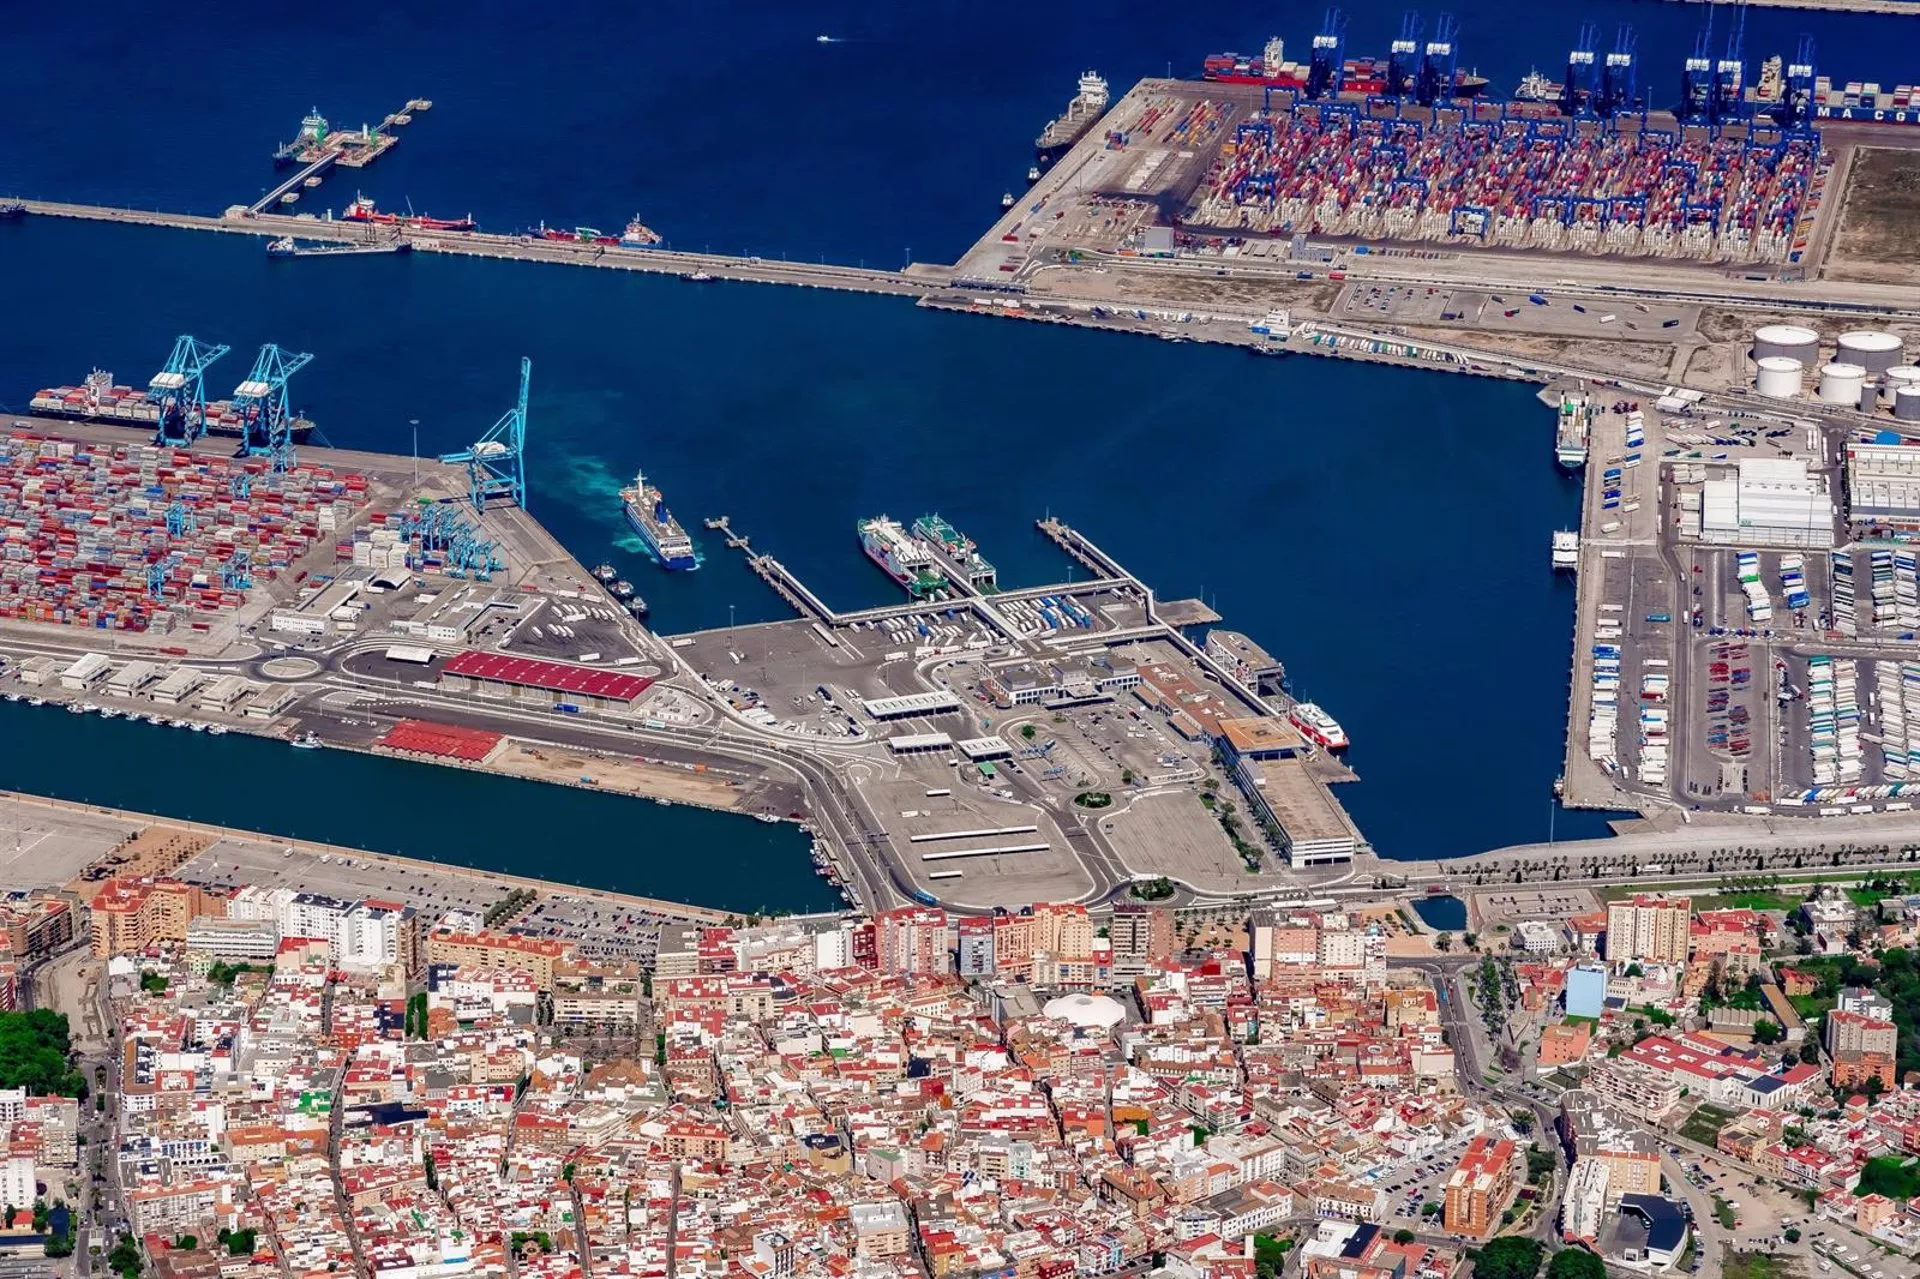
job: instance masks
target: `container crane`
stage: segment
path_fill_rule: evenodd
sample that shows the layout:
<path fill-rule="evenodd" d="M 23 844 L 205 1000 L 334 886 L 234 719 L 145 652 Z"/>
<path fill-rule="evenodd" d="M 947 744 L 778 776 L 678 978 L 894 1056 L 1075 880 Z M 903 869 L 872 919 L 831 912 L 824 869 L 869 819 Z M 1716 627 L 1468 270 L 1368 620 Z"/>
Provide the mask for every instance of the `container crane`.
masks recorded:
<path fill-rule="evenodd" d="M 1586 21 L 1581 24 L 1573 49 L 1569 51 L 1565 74 L 1561 107 L 1568 119 L 1593 118 L 1596 114 L 1598 87 L 1595 80 L 1595 51 L 1598 41 L 1597 23 Z"/>
<path fill-rule="evenodd" d="M 1815 65 L 1815 43 L 1811 34 L 1801 34 L 1794 56 L 1786 69 L 1783 99 L 1777 115 L 1780 123 L 1789 136 L 1813 136 L 1817 105 L 1814 95 Z"/>
<path fill-rule="evenodd" d="M 203 343 L 189 335 L 180 335 L 165 365 L 150 381 L 147 398 L 159 407 L 159 418 L 154 443 L 164 445 L 190 445 L 205 431 L 205 406 L 204 375 L 207 368 L 231 350 L 228 345 Z"/>
<path fill-rule="evenodd" d="M 1417 11 L 1409 10 L 1403 14 L 1399 35 L 1390 45 L 1388 67 L 1383 96 L 1396 101 L 1415 95 L 1418 69 L 1416 61 L 1420 53 L 1421 18 Z"/>
<path fill-rule="evenodd" d="M 1724 55 L 1715 65 L 1713 77 L 1715 124 L 1747 118 L 1751 112 L 1744 93 L 1747 80 L 1744 46 L 1744 30 L 1747 12 L 1747 0 L 1736 0 L 1734 7 L 1734 26 L 1728 37 Z"/>
<path fill-rule="evenodd" d="M 522 357 L 517 403 L 468 449 L 440 456 L 440 462 L 466 466 L 469 473 L 469 497 L 476 511 L 484 511 L 492 499 L 505 498 L 524 510 L 526 503 L 523 454 L 526 432 L 531 359 Z"/>
<path fill-rule="evenodd" d="M 1419 103 L 1429 106 L 1449 103 L 1458 95 L 1457 54 L 1458 25 L 1452 15 L 1442 12 L 1436 19 L 1434 36 L 1425 46 L 1416 92 Z"/>
<path fill-rule="evenodd" d="M 272 472 L 283 473 L 293 467 L 292 415 L 288 405 L 288 382 L 292 375 L 314 359 L 310 353 L 291 353 L 270 342 L 261 348 L 249 377 L 234 390 L 233 406 L 241 418 L 243 439 L 240 452 L 249 455 L 270 456 Z"/>
<path fill-rule="evenodd" d="M 1308 100 L 1338 95 L 1343 87 L 1344 67 L 1344 39 L 1346 28 L 1346 18 L 1338 7 L 1326 10 L 1322 32 L 1312 39 L 1307 83 L 1304 92 Z"/>
<path fill-rule="evenodd" d="M 1595 104 L 1596 113 L 1603 119 L 1611 120 L 1620 114 L 1635 112 L 1645 124 L 1646 107 L 1637 90 L 1636 33 L 1631 24 L 1621 23 L 1618 28 L 1613 51 L 1607 55 L 1601 71 L 1599 90 L 1600 101 Z"/>
<path fill-rule="evenodd" d="M 1680 104 L 1676 113 L 1680 124 L 1712 124 L 1714 112 L 1714 63 L 1711 46 L 1715 5 L 1708 4 L 1706 8 L 1705 21 L 1696 39 L 1693 51 L 1684 62 Z"/>

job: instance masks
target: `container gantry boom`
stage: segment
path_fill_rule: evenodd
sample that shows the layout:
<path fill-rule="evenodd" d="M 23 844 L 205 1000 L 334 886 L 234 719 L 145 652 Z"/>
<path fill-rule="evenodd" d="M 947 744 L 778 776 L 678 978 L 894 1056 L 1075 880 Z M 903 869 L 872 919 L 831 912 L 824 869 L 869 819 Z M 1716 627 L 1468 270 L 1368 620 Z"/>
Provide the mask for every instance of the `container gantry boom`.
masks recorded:
<path fill-rule="evenodd" d="M 1332 96 L 1337 97 L 1343 87 L 1344 71 L 1344 38 L 1346 27 L 1345 16 L 1338 7 L 1327 9 L 1322 32 L 1313 37 L 1305 96 L 1310 99 Z"/>
<path fill-rule="evenodd" d="M 1444 12 L 1437 16 L 1433 38 L 1425 46 L 1416 92 L 1419 102 L 1428 106 L 1449 103 L 1457 96 L 1458 26 L 1452 15 Z"/>
<path fill-rule="evenodd" d="M 1420 51 L 1421 18 L 1417 11 L 1408 10 L 1403 15 L 1399 36 L 1390 44 L 1388 69 L 1383 96 L 1396 100 L 1413 96 L 1417 88 L 1417 61 Z"/>
<path fill-rule="evenodd" d="M 1645 105 L 1638 95 L 1636 64 L 1636 32 L 1630 24 L 1622 23 L 1618 28 L 1613 51 L 1607 55 L 1602 69 L 1599 90 L 1601 101 L 1596 104 L 1596 113 L 1606 120 L 1630 112 L 1639 114 L 1644 124 Z"/>
<path fill-rule="evenodd" d="M 1703 27 L 1696 39 L 1693 53 L 1684 61 L 1681 99 L 1677 113 L 1680 124 L 1712 124 L 1714 111 L 1714 62 L 1712 54 L 1712 32 L 1715 6 L 1708 3 Z"/>
<path fill-rule="evenodd" d="M 292 417 L 288 400 L 288 382 L 291 376 L 314 358 L 310 353 L 291 353 L 270 342 L 261 348 L 249 376 L 234 391 L 233 406 L 241 418 L 242 430 L 241 452 L 248 455 L 264 455 L 272 458 L 272 470 L 277 473 L 289 470 L 293 464 Z"/>
<path fill-rule="evenodd" d="M 518 402 L 467 450 L 441 455 L 440 462 L 467 466 L 469 474 L 470 499 L 476 511 L 484 511 L 490 500 L 503 497 L 524 509 L 526 505 L 523 453 L 526 434 L 530 375 L 530 359 L 522 357 Z"/>
<path fill-rule="evenodd" d="M 1795 54 L 1786 71 L 1783 100 L 1778 118 L 1782 126 L 1790 135 L 1805 136 L 1812 133 L 1817 104 L 1814 99 L 1815 59 L 1815 43 L 1811 34 L 1802 34 L 1799 38 Z"/>
<path fill-rule="evenodd" d="M 1734 26 L 1728 37 L 1725 54 L 1715 65 L 1713 79 L 1715 123 L 1746 118 L 1750 113 L 1744 92 L 1747 80 L 1744 46 L 1744 30 L 1747 12 L 1746 0 L 1736 0 L 1734 7 Z"/>
<path fill-rule="evenodd" d="M 155 444 L 191 445 L 205 431 L 205 406 L 204 373 L 209 366 L 231 350 L 227 345 L 202 343 L 190 335 L 180 335 L 163 369 L 150 382 L 147 398 L 160 407 Z"/>
<path fill-rule="evenodd" d="M 1569 51 L 1564 80 L 1562 110 L 1568 118 L 1589 117 L 1596 114 L 1598 87 L 1595 81 L 1595 51 L 1598 41 L 1598 25 L 1588 20 L 1582 23 L 1574 47 Z"/>

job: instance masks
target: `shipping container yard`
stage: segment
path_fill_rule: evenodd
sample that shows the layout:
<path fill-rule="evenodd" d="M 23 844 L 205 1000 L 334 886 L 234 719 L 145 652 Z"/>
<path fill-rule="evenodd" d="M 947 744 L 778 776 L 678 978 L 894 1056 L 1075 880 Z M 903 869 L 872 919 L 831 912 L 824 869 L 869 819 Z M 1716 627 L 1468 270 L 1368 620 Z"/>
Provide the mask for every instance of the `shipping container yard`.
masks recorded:
<path fill-rule="evenodd" d="M 0 617 L 134 633 L 209 629 L 208 615 L 230 614 L 247 602 L 249 592 L 288 573 L 320 541 L 349 526 L 368 498 L 365 477 L 307 465 L 276 474 L 265 459 L 233 459 L 149 445 L 89 445 L 15 430 L 0 448 L 0 520 L 6 531 L 0 554 Z"/>
<path fill-rule="evenodd" d="M 1789 262 L 1820 204 L 1830 160 L 1813 137 L 1709 136 L 1705 130 L 1639 128 L 1614 132 L 1531 118 L 1479 121 L 1378 118 L 1351 111 L 1304 107 L 1262 112 L 1238 124 L 1207 176 L 1202 198 L 1181 219 L 1189 229 L 1491 245 L 1601 254 L 1680 256 L 1726 261 Z"/>

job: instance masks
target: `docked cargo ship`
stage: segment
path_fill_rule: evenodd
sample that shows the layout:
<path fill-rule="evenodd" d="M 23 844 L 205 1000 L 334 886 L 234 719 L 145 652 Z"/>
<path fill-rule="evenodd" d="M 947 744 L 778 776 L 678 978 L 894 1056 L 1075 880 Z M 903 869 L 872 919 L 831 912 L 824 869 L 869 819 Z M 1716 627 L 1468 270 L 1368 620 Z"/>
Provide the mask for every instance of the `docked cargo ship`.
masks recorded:
<path fill-rule="evenodd" d="M 1536 69 L 1530 70 L 1515 89 L 1512 96 L 1514 101 L 1554 104 L 1561 104 L 1565 95 L 1565 84 L 1550 80 Z"/>
<path fill-rule="evenodd" d="M 95 368 L 81 385 L 49 388 L 37 391 L 28 404 L 31 411 L 38 416 L 71 420 L 108 422 L 151 431 L 159 429 L 160 405 L 147 391 L 114 383 L 112 373 Z M 245 419 L 228 399 L 206 404 L 205 431 L 211 435 L 242 436 L 245 432 Z M 294 440 L 304 440 L 313 429 L 313 422 L 297 415 L 291 422 Z"/>
<path fill-rule="evenodd" d="M 856 530 L 863 550 L 871 560 L 916 599 L 945 587 L 946 580 L 935 568 L 932 553 L 907 533 L 898 522 L 884 516 L 857 521 Z"/>
<path fill-rule="evenodd" d="M 1850 121 L 1907 125 L 1920 125 L 1920 86 L 1900 85 L 1885 91 L 1878 82 L 1846 82 L 1836 88 L 1829 77 L 1821 76 L 1815 79 L 1813 87 L 1813 116 L 1819 120 Z"/>
<path fill-rule="evenodd" d="M 1096 72 L 1086 71 L 1079 79 L 1077 95 L 1069 103 L 1065 111 L 1049 123 L 1036 140 L 1036 150 L 1043 156 L 1056 154 L 1070 147 L 1088 132 L 1104 114 L 1110 101 L 1109 83 Z"/>
<path fill-rule="evenodd" d="M 1283 40 L 1276 37 L 1268 40 L 1261 57 L 1251 58 L 1231 52 L 1213 54 L 1204 59 L 1202 74 L 1204 79 L 1224 83 L 1250 84 L 1278 88 L 1301 89 L 1307 86 L 1309 65 L 1285 60 Z M 1378 94 L 1386 91 L 1389 68 L 1388 59 L 1374 57 L 1344 59 L 1342 70 L 1342 92 L 1357 94 Z M 1454 96 L 1471 97 L 1482 95 L 1490 84 L 1486 78 L 1470 71 L 1456 70 Z"/>
<path fill-rule="evenodd" d="M 1348 748 L 1349 740 L 1340 724 L 1316 704 L 1309 702 L 1295 703 L 1288 713 L 1288 720 L 1309 739 L 1328 751 L 1339 751 Z"/>
<path fill-rule="evenodd" d="M 1561 401 L 1556 432 L 1556 459 L 1562 468 L 1571 471 L 1580 469 L 1588 459 L 1590 432 L 1587 409 L 1582 397 L 1566 394 Z"/>
<path fill-rule="evenodd" d="M 663 569 L 676 570 L 696 568 L 698 561 L 691 538 L 670 512 L 659 489 L 646 480 L 643 473 L 637 472 L 633 484 L 620 490 L 627 520 Z"/>
<path fill-rule="evenodd" d="M 380 225 L 395 225 L 417 230 L 448 232 L 471 232 L 477 230 L 477 224 L 471 216 L 459 219 L 440 219 L 421 215 L 380 212 L 372 199 L 358 194 L 342 214 L 342 220 Z"/>

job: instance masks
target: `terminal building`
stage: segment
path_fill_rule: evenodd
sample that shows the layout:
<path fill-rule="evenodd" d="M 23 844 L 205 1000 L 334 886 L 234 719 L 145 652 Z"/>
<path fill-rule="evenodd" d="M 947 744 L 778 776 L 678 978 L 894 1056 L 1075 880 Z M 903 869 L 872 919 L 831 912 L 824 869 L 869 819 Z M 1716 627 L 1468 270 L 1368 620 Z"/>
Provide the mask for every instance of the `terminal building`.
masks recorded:
<path fill-rule="evenodd" d="M 1283 665 L 1242 633 L 1215 627 L 1206 636 L 1205 652 L 1243 685 L 1262 697 L 1282 692 L 1285 676 Z"/>
<path fill-rule="evenodd" d="M 994 672 L 985 684 L 987 693 L 1002 710 L 1025 705 L 1060 708 L 1113 699 L 1114 693 L 1141 685 L 1142 675 L 1136 664 L 1107 652 L 1079 660 L 1064 660 L 1018 664 Z"/>
<path fill-rule="evenodd" d="M 1354 825 L 1323 782 L 1308 773 L 1310 752 L 1299 731 L 1284 719 L 1273 715 L 1219 720 L 1219 739 L 1232 775 L 1262 823 L 1278 831 L 1281 847 L 1293 869 L 1352 861 L 1361 843 Z"/>
<path fill-rule="evenodd" d="M 651 678 L 618 671 L 602 670 L 570 664 L 469 649 L 448 660 L 441 668 L 440 685 L 453 691 L 468 691 L 516 698 L 542 705 L 573 705 L 597 709 L 631 709 L 652 684 Z"/>

